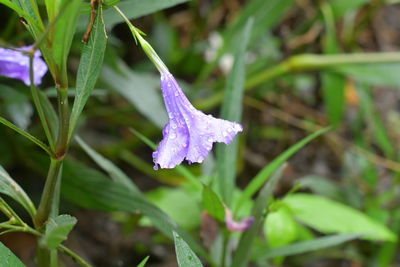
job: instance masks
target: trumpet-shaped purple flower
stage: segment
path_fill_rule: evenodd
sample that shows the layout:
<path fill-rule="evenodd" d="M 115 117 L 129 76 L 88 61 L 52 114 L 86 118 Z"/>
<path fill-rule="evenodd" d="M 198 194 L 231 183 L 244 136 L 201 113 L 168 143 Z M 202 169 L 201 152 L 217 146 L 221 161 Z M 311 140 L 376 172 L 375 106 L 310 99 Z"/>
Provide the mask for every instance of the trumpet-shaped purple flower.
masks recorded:
<path fill-rule="evenodd" d="M 25 47 L 22 47 L 17 50 L 8 49 L 0 47 L 0 76 L 4 76 L 21 80 L 27 85 L 30 86 L 29 60 L 29 56 L 22 52 L 27 51 L 32 48 L 29 46 Z M 47 71 L 47 67 L 44 61 L 40 58 L 41 54 L 39 50 L 36 50 L 34 54 L 33 62 L 34 80 L 34 84 L 37 85 L 41 83 L 42 78 Z"/>
<path fill-rule="evenodd" d="M 200 111 L 194 108 L 182 91 L 173 76 L 167 71 L 161 71 L 161 88 L 169 119 L 163 130 L 163 138 L 153 155 L 156 170 L 159 166 L 162 168 L 172 168 L 179 164 L 185 159 L 190 163 L 195 162 L 201 163 L 212 148 L 213 142 L 222 142 L 229 145 L 237 133 L 243 130 L 242 126 L 237 123 L 215 118 Z"/>

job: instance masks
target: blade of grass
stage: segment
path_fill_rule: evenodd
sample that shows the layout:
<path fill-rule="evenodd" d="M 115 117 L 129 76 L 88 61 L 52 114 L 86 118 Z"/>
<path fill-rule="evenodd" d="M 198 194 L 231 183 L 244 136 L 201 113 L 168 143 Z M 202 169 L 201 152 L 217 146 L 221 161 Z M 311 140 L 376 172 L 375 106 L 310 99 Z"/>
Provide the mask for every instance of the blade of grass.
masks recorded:
<path fill-rule="evenodd" d="M 235 61 L 232 69 L 228 76 L 225 91 L 225 96 L 221 110 L 221 118 L 231 121 L 240 122 L 242 115 L 242 108 L 245 74 L 245 55 L 248 44 L 253 23 L 253 19 L 251 18 L 247 20 L 247 21 L 240 35 L 242 41 L 237 50 L 235 56 Z M 224 144 L 217 144 L 216 150 L 217 160 L 218 181 L 219 189 L 223 200 L 229 207 L 235 186 L 236 168 L 238 145 L 238 138 L 235 138 L 232 143 L 228 146 Z"/>
<path fill-rule="evenodd" d="M 136 193 L 140 193 L 140 191 L 128 176 L 123 172 L 112 162 L 103 156 L 93 149 L 78 136 L 76 136 L 75 139 L 82 148 L 92 159 L 93 160 L 117 182 L 125 186 Z"/>
<path fill-rule="evenodd" d="M 281 163 L 274 173 L 269 181 L 265 185 L 261 190 L 258 196 L 255 201 L 253 209 L 251 214 L 254 218 L 254 221 L 252 225 L 241 237 L 237 248 L 234 255 L 231 267 L 238 267 L 247 266 L 251 255 L 251 251 L 253 247 L 253 243 L 257 235 L 258 231 L 262 225 L 265 218 L 264 212 L 268 205 L 269 200 L 272 196 L 273 191 L 276 185 L 281 177 L 286 164 Z"/>
<path fill-rule="evenodd" d="M 67 159 L 64 164 L 64 168 L 62 188 L 62 194 L 66 199 L 83 207 L 93 209 L 107 211 L 123 211 L 135 214 L 139 212 L 145 215 L 151 220 L 155 227 L 168 237 L 172 238 L 172 232 L 175 231 L 184 238 L 191 248 L 204 257 L 208 258 L 207 254 L 199 244 L 193 237 L 174 222 L 171 218 L 142 195 L 132 191 L 123 185 L 118 183 L 99 172 L 80 163 Z"/>
<path fill-rule="evenodd" d="M 256 193 L 269 178 L 272 173 L 275 172 L 278 167 L 285 162 L 289 158 L 308 143 L 319 136 L 325 133 L 331 129 L 331 127 L 326 127 L 316 132 L 311 134 L 300 141 L 291 147 L 286 150 L 261 170 L 251 181 L 246 187 L 243 192 L 236 205 L 235 210 L 235 215 L 240 208 L 240 207 Z"/>
<path fill-rule="evenodd" d="M 305 253 L 330 247 L 339 245 L 346 242 L 359 238 L 362 235 L 358 234 L 342 234 L 338 235 L 325 236 L 311 240 L 300 242 L 295 243 L 281 247 L 275 248 L 271 248 L 263 247 L 259 248 L 254 252 L 253 256 L 256 260 L 261 261 L 277 257 L 295 255 Z"/>

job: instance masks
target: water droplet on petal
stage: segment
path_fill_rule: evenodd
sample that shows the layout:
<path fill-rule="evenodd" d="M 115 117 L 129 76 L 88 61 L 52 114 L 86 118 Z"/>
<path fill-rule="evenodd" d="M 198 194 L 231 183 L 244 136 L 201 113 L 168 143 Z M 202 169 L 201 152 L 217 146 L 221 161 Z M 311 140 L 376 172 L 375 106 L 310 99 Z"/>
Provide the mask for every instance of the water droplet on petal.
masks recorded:
<path fill-rule="evenodd" d="M 226 136 L 228 135 L 226 131 L 223 131 L 222 134 L 224 137 L 228 137 Z"/>
<path fill-rule="evenodd" d="M 185 143 L 182 144 L 183 147 L 187 147 L 187 144 Z"/>
<path fill-rule="evenodd" d="M 213 140 L 210 136 L 207 140 L 209 142 L 213 142 Z"/>
<path fill-rule="evenodd" d="M 171 133 L 169 136 L 170 139 L 174 139 L 178 136 L 174 133 Z"/>

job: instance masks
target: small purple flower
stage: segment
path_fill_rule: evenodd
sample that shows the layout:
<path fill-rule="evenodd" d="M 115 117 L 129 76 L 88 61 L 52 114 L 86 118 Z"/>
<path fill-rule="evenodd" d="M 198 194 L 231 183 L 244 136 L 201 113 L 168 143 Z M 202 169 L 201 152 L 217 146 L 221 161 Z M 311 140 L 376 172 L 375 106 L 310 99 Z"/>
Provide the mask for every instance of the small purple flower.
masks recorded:
<path fill-rule="evenodd" d="M 22 47 L 16 50 L 12 49 L 8 49 L 0 47 L 0 76 L 4 76 L 21 80 L 27 85 L 30 86 L 29 63 L 29 56 L 22 52 L 31 50 L 31 45 L 26 47 Z M 39 50 L 35 50 L 33 61 L 34 79 L 34 84 L 37 85 L 41 83 L 42 78 L 47 71 L 47 67 L 44 61 L 40 58 L 41 54 Z"/>
<path fill-rule="evenodd" d="M 155 169 L 162 168 L 173 168 L 185 159 L 190 163 L 195 162 L 201 163 L 212 148 L 213 142 L 222 142 L 229 145 L 237 133 L 243 130 L 242 126 L 237 123 L 215 118 L 200 111 L 194 108 L 182 91 L 173 76 L 166 70 L 161 71 L 161 88 L 169 119 L 163 130 L 163 139 L 159 144 L 158 148 L 153 154 Z"/>
<path fill-rule="evenodd" d="M 253 223 L 254 221 L 254 217 L 247 217 L 243 219 L 239 222 L 235 222 L 233 218 L 232 213 L 226 206 L 225 208 L 225 222 L 226 226 L 229 231 L 243 232 L 247 230 Z"/>

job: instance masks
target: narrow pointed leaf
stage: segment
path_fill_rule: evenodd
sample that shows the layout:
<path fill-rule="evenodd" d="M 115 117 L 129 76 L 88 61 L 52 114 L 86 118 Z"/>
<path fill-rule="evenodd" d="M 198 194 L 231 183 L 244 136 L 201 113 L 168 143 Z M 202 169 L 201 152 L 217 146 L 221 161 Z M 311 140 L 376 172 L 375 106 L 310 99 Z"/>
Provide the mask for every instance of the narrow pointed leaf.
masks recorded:
<path fill-rule="evenodd" d="M 214 218 L 223 223 L 225 215 L 224 207 L 221 201 L 216 193 L 208 186 L 204 186 L 203 189 L 202 196 L 203 208 Z"/>
<path fill-rule="evenodd" d="M 174 239 L 175 245 L 176 255 L 179 267 L 201 267 L 203 266 L 200 260 L 185 241 L 175 232 L 173 232 Z"/>
<path fill-rule="evenodd" d="M 62 75 L 67 73 L 67 60 L 71 45 L 74 34 L 75 33 L 77 20 L 82 2 L 82 0 L 64 0 L 60 1 L 50 1 L 60 5 L 56 8 L 62 7 L 59 12 L 62 12 L 57 19 L 52 32 L 53 36 L 53 43 L 58 45 L 53 46 L 52 52 L 55 63 L 59 66 L 59 71 Z M 67 79 L 67 77 L 62 77 L 62 79 Z"/>
<path fill-rule="evenodd" d="M 146 264 L 149 258 L 149 256 L 147 256 L 136 266 L 139 267 L 144 267 Z"/>
<path fill-rule="evenodd" d="M 34 136 L 33 136 L 29 133 L 21 129 L 9 121 L 0 116 L 0 124 L 2 124 L 13 130 L 19 134 L 23 136 L 37 145 L 45 151 L 50 155 L 51 153 L 50 149 L 48 148 L 46 144 L 45 144 Z"/>
<path fill-rule="evenodd" d="M 2 266 L 7 267 L 25 267 L 25 266 L 19 259 L 19 258 L 14 255 L 4 244 L 0 242 L 0 262 Z"/>
<path fill-rule="evenodd" d="M 320 196 L 301 193 L 296 194 L 292 194 L 284 198 L 283 202 L 291 209 L 292 213 L 296 219 L 310 227 L 320 232 L 328 234 L 335 233 L 340 233 L 344 234 L 353 233 L 363 234 L 362 239 L 391 241 L 393 242 L 397 240 L 396 235 L 385 226 L 374 220 L 362 212 L 338 202 Z"/>
<path fill-rule="evenodd" d="M 295 255 L 305 253 L 322 249 L 330 247 L 339 245 L 358 238 L 362 235 L 358 234 L 342 234 L 340 235 L 334 235 L 322 237 L 307 241 L 299 242 L 288 245 L 281 247 L 276 248 L 262 247 L 257 249 L 254 253 L 254 258 L 258 260 L 264 260 L 277 257 Z"/>
<path fill-rule="evenodd" d="M 172 238 L 172 231 L 178 232 L 190 245 L 194 250 L 203 255 L 207 255 L 201 247 L 193 238 L 180 227 L 167 215 L 143 196 L 142 194 L 138 194 L 130 190 L 126 187 L 112 180 L 100 173 L 82 164 L 70 160 L 66 160 L 63 167 L 63 176 L 62 193 L 63 197 L 83 207 L 92 209 L 108 211 L 123 211 L 137 214 L 136 213 L 140 212 L 148 217 L 156 228 L 166 235 Z"/>
<path fill-rule="evenodd" d="M 241 33 L 241 43 L 236 52 L 234 65 L 228 77 L 225 92 L 225 96 L 222 107 L 221 114 L 221 118 L 231 121 L 240 122 L 242 115 L 242 105 L 244 88 L 245 72 L 245 55 L 253 23 L 253 19 L 251 18 L 247 20 L 247 21 Z M 217 159 L 219 190 L 225 203 L 229 206 L 231 199 L 231 193 L 234 189 L 235 185 L 236 169 L 234 166 L 236 166 L 238 146 L 238 138 L 236 137 L 231 144 L 227 145 L 223 144 L 217 144 Z"/>
<path fill-rule="evenodd" d="M 101 5 L 98 5 L 96 18 L 87 44 L 84 45 L 77 76 L 75 99 L 71 113 L 69 139 L 71 137 L 80 115 L 94 87 L 101 70 L 105 50 L 107 42 L 107 38 L 102 17 L 102 9 Z"/>
<path fill-rule="evenodd" d="M 269 178 L 272 173 L 282 164 L 299 150 L 312 140 L 323 134 L 331 129 L 331 127 L 326 127 L 316 132 L 311 134 L 300 141 L 286 150 L 261 170 L 251 181 L 246 187 L 237 204 L 236 209 L 237 209 L 253 196 L 262 186 Z"/>
<path fill-rule="evenodd" d="M 254 222 L 248 230 L 244 232 L 240 239 L 238 246 L 234 254 L 232 263 L 231 267 L 238 267 L 247 266 L 253 249 L 253 244 L 258 232 L 262 226 L 265 218 L 265 210 L 268 206 L 269 201 L 272 196 L 273 191 L 280 178 L 281 178 L 283 169 L 286 167 L 286 164 L 281 164 L 276 171 L 261 190 L 255 201 L 253 209 L 251 214 L 254 218 Z"/>
<path fill-rule="evenodd" d="M 93 149 L 79 137 L 78 136 L 75 138 L 78 143 L 91 158 L 105 171 L 117 182 L 125 186 L 136 193 L 140 193 L 140 192 L 136 186 L 128 176 L 124 173 L 112 162 L 103 156 Z"/>
<path fill-rule="evenodd" d="M 9 175 L 4 168 L 0 165 L 0 193 L 2 193 L 9 196 L 22 205 L 31 216 L 32 218 L 36 213 L 36 209 L 32 202 L 28 196 L 24 191 Z"/>

